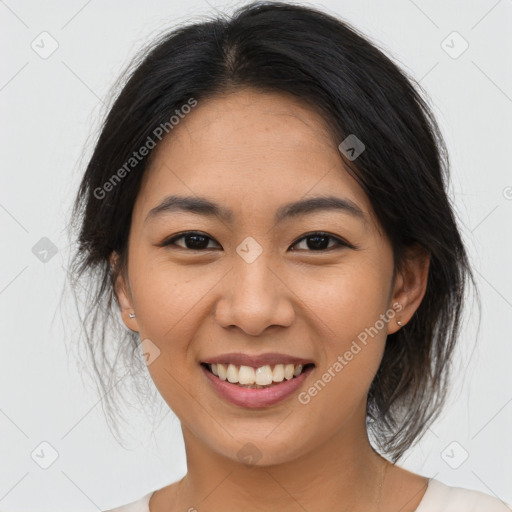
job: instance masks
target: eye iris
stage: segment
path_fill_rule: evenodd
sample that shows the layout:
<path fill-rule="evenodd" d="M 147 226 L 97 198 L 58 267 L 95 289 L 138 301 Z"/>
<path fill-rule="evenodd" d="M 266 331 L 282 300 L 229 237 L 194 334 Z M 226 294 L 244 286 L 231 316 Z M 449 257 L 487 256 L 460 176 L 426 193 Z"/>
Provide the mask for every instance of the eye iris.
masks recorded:
<path fill-rule="evenodd" d="M 312 235 L 308 237 L 307 238 L 307 245 L 309 249 L 319 250 L 326 249 L 328 246 L 330 237 L 325 235 Z M 313 244 L 309 244 L 310 240 L 314 240 Z M 317 242 L 320 240 L 322 240 L 328 243 Z"/>
<path fill-rule="evenodd" d="M 196 234 L 188 234 L 184 236 L 185 244 L 187 248 L 194 249 L 202 249 L 207 248 L 208 244 L 208 237 L 202 235 Z M 191 240 L 193 240 L 192 244 L 187 243 Z"/>

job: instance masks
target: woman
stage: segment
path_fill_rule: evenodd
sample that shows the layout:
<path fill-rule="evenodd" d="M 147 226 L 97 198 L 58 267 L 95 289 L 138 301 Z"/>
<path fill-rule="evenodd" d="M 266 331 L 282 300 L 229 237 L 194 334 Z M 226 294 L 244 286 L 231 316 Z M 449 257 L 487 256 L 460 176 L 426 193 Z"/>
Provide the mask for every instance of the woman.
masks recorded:
<path fill-rule="evenodd" d="M 500 500 L 475 491 L 452 488 L 394 464 L 438 416 L 445 397 L 448 363 L 458 336 L 465 286 L 473 278 L 446 191 L 448 164 L 444 144 L 429 108 L 406 76 L 385 55 L 347 24 L 314 9 L 283 3 L 256 3 L 239 9 L 234 16 L 183 27 L 166 35 L 140 60 L 109 112 L 77 195 L 74 214 L 79 227 L 79 244 L 74 263 L 75 280 L 95 276 L 88 340 L 95 358 L 104 353 L 105 333 L 111 304 L 128 330 L 126 346 L 136 349 L 133 368 L 142 355 L 154 385 L 181 422 L 189 470 L 184 478 L 115 511 L 272 510 L 418 512 L 458 510 L 486 512 L 510 510 Z"/>

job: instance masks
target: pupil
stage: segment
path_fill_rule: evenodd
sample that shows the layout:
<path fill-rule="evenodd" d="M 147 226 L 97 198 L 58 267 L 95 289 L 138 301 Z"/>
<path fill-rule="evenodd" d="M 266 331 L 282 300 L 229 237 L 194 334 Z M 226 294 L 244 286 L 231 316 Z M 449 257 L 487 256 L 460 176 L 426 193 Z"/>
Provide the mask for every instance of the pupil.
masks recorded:
<path fill-rule="evenodd" d="M 329 237 L 324 235 L 314 235 L 307 238 L 308 242 L 307 244 L 309 249 L 326 249 L 328 245 L 328 243 Z M 318 243 L 318 240 L 323 240 L 324 242 L 327 241 L 327 243 Z M 316 241 L 311 244 L 309 242 L 310 240 L 314 240 Z"/>
<path fill-rule="evenodd" d="M 201 249 L 206 248 L 208 244 L 207 237 L 200 235 L 196 234 L 192 234 L 190 235 L 186 235 L 185 239 L 187 247 L 193 249 Z M 190 245 L 190 240 L 195 240 L 196 242 L 191 244 Z M 197 243 L 197 239 L 199 239 L 199 243 Z M 202 240 L 203 243 L 201 243 L 201 238 Z"/>

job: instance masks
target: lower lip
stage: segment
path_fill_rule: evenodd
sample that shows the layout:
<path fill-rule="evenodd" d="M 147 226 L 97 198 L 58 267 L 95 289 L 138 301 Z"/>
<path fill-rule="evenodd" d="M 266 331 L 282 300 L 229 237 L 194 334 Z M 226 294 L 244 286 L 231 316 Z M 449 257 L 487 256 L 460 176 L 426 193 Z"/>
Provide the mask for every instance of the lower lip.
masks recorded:
<path fill-rule="evenodd" d="M 297 377 L 277 383 L 270 387 L 257 389 L 255 388 L 245 388 L 221 379 L 201 365 L 202 370 L 215 390 L 225 399 L 234 404 L 242 407 L 259 408 L 270 406 L 282 401 L 295 392 L 302 384 L 311 372 L 314 367 L 309 367 Z"/>

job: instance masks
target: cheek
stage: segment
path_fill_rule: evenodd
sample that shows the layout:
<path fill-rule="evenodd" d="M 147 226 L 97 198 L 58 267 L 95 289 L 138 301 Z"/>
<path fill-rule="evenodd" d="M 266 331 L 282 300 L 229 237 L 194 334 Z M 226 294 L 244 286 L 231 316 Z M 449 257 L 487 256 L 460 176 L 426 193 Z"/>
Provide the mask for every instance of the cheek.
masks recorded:
<path fill-rule="evenodd" d="M 385 302 L 375 286 L 376 280 L 367 280 L 368 274 L 363 275 L 364 279 L 357 280 L 357 274 L 353 273 L 351 277 L 341 280 L 348 286 L 340 291 L 339 282 L 331 288 L 324 288 L 325 293 L 315 303 L 314 307 L 320 319 L 316 324 L 317 339 L 320 356 L 320 361 L 310 385 L 299 398 L 310 418 L 324 418 L 326 411 L 330 411 L 332 425 L 342 425 L 357 410 L 366 410 L 362 404 L 366 399 L 367 393 L 382 360 L 387 334 L 387 324 L 380 318 L 385 312 Z M 319 420 L 316 426 L 320 429 L 324 428 Z"/>
<path fill-rule="evenodd" d="M 198 316 L 202 311 L 200 305 L 202 300 L 207 299 L 207 294 L 215 285 L 218 281 L 218 276 L 212 272 L 208 273 L 204 272 L 198 277 L 198 266 L 179 267 L 170 263 L 146 259 L 141 255 L 139 259 L 143 264 L 137 268 L 137 258 L 133 258 L 133 266 L 134 270 L 131 282 L 135 308 L 138 313 L 140 335 L 158 340 L 167 347 L 179 347 L 180 340 L 187 340 L 184 330 L 197 328 Z"/>
<path fill-rule="evenodd" d="M 336 414 L 342 416 L 360 402 L 364 398 L 381 362 L 387 335 L 387 324 L 382 318 L 386 313 L 389 290 L 389 280 L 388 269 L 374 264 L 368 259 L 364 264 L 360 261 L 356 265 L 333 269 L 332 273 L 316 280 L 313 287 L 308 279 L 303 279 L 303 288 L 298 294 L 311 311 L 315 313 L 311 318 L 316 318 L 314 327 L 320 355 L 320 366 L 317 370 L 314 387 L 307 391 L 304 401 L 309 401 L 317 407 L 319 412 L 330 403 L 340 404 Z"/>
<path fill-rule="evenodd" d="M 374 326 L 382 314 L 386 312 L 390 277 L 386 269 L 365 260 L 333 268 L 328 272 L 323 271 L 314 275 L 302 274 L 296 281 L 298 287 L 294 290 L 310 311 L 315 314 L 311 317 L 317 319 L 325 337 L 326 343 L 334 349 L 341 350 L 361 333 Z"/>

